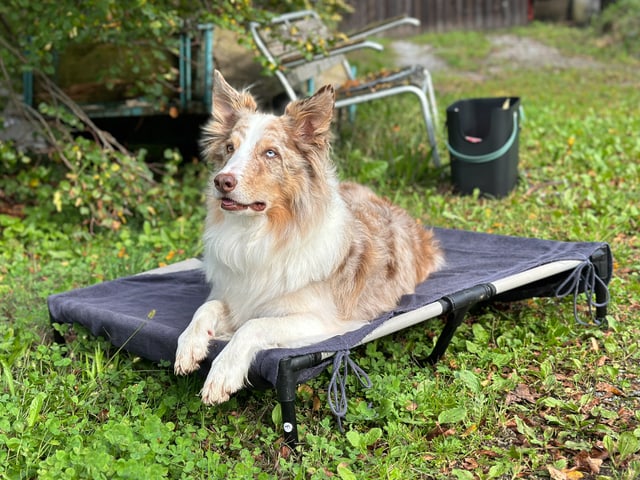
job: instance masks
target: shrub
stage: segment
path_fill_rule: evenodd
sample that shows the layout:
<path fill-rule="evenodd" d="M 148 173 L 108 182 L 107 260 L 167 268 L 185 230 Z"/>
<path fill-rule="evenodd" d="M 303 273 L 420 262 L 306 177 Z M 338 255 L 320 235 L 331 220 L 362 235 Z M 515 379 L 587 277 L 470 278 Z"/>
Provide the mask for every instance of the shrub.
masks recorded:
<path fill-rule="evenodd" d="M 595 21 L 595 27 L 598 32 L 608 37 L 612 43 L 618 44 L 623 48 L 631 55 L 640 58 L 640 0 L 620 0 L 609 5 Z"/>
<path fill-rule="evenodd" d="M 2 168 L 0 198 L 15 204 L 38 204 L 45 212 L 78 215 L 87 225 L 117 229 L 130 217 L 150 218 L 156 215 L 160 206 L 172 214 L 180 214 L 180 206 L 190 206 L 194 193 L 170 189 L 172 197 L 167 199 L 163 184 L 174 182 L 182 159 L 177 152 L 166 150 L 162 165 L 153 170 L 146 162 L 146 151 L 130 153 L 108 134 L 97 128 L 86 114 L 52 80 L 57 53 L 88 43 L 108 45 L 121 57 L 104 68 L 110 78 L 129 78 L 130 74 L 138 72 L 138 79 L 131 82 L 127 95 L 141 95 L 158 105 L 167 105 L 167 95 L 174 94 L 176 69 L 167 58 L 167 52 L 176 55 L 178 34 L 190 25 L 206 22 L 243 33 L 249 20 L 264 18 L 272 13 L 307 8 L 309 3 L 304 0 L 269 1 L 227 0 L 219 2 L 177 2 L 170 0 L 130 3 L 95 0 L 80 3 L 70 0 L 31 2 L 7 0 L 0 3 L 0 93 L 0 109 L 10 107 L 0 119 L 0 130 L 8 117 L 18 115 L 28 121 L 47 146 L 43 154 L 36 155 L 0 139 L 0 164 Z M 46 100 L 35 109 L 23 104 L 19 95 L 23 71 L 31 71 Z M 339 12 L 348 8 L 344 0 L 331 0 L 314 6 L 322 15 L 335 21 Z M 108 89 L 113 82 L 106 78 L 102 78 Z M 76 135 L 94 137 L 91 141 Z"/>

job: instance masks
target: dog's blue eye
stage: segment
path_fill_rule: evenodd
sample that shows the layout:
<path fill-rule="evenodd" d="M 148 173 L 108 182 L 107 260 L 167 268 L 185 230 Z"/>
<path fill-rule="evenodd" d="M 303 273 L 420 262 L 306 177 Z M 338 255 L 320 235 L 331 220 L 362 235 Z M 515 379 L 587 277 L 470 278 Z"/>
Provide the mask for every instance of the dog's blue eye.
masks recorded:
<path fill-rule="evenodd" d="M 276 157 L 277 155 L 276 151 L 271 149 L 270 149 L 265 152 L 266 157 L 271 159 Z"/>

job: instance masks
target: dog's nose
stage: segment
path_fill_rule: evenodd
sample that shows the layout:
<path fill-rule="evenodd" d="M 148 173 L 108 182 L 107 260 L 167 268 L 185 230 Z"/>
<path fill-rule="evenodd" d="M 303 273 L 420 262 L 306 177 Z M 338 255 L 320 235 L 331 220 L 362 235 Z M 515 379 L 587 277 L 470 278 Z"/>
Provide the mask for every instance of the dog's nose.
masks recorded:
<path fill-rule="evenodd" d="M 231 192 L 235 188 L 237 184 L 237 180 L 235 176 L 231 174 L 218 174 L 214 179 L 214 184 L 217 190 L 222 193 L 226 193 Z"/>

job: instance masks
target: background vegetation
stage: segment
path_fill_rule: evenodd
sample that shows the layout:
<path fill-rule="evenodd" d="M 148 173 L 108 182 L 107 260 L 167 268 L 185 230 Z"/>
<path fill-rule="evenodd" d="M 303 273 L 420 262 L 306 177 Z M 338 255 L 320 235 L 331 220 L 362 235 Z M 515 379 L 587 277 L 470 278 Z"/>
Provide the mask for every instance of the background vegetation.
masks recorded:
<path fill-rule="evenodd" d="M 150 162 L 146 151 L 129 152 L 112 136 L 100 130 L 59 85 L 65 82 L 56 69 L 68 51 L 101 57 L 104 64 L 92 80 L 120 99 L 141 97 L 158 106 L 158 110 L 170 112 L 170 98 L 178 96 L 177 65 L 171 59 L 178 59 L 180 32 L 196 30 L 198 24 L 205 23 L 244 34 L 248 19 L 261 20 L 275 13 L 311 7 L 309 0 L 261 1 L 235 0 L 194 2 L 177 0 L 123 2 L 104 0 L 93 0 L 79 3 L 72 0 L 41 1 L 7 0 L 0 3 L 0 107 L 7 116 L 15 115 L 28 120 L 35 135 L 46 141 L 45 155 L 35 157 L 8 145 L 1 147 L 10 152 L 0 160 L 3 169 L 2 178 L 20 177 L 20 185 L 38 185 L 30 197 L 28 188 L 15 193 L 11 188 L 5 195 L 13 196 L 17 193 L 33 202 L 48 201 L 54 196 L 56 211 L 75 210 L 90 227 L 98 226 L 115 229 L 131 218 L 139 219 L 152 214 L 173 214 L 172 209 L 156 202 L 159 189 L 175 181 L 175 164 L 181 160 L 176 152 L 167 152 L 163 160 Z M 327 0 L 317 7 L 324 18 L 333 23 L 347 7 L 343 0 Z M 33 108 L 22 103 L 22 72 L 32 72 L 37 92 Z M 86 71 L 75 71 L 75 82 L 81 84 Z M 95 59 L 90 57 L 83 67 L 88 70 L 95 68 Z"/>
<path fill-rule="evenodd" d="M 563 240 L 599 240 L 610 242 L 616 259 L 608 329 L 575 325 L 570 300 L 539 299 L 476 311 L 460 329 L 443 361 L 433 369 L 419 367 L 418 360 L 430 351 L 437 320 L 355 349 L 351 356 L 372 378 L 374 387 L 364 391 L 350 382 L 346 434 L 339 433 L 327 407 L 326 373 L 299 388 L 298 418 L 304 447 L 294 455 L 283 448 L 275 393 L 244 391 L 219 408 L 204 407 L 197 396 L 202 381 L 198 377 L 176 378 L 168 365 L 155 365 L 110 347 L 106 340 L 93 338 L 81 329 L 62 329 L 66 344 L 52 342 L 46 306 L 47 295 L 137 272 L 200 254 L 202 191 L 208 171 L 200 162 L 183 162 L 168 151 L 163 176 L 123 166 L 121 157 L 80 141 L 63 145 L 84 169 L 95 168 L 95 183 L 81 188 L 112 196 L 115 206 L 131 193 L 122 219 L 117 213 L 91 234 L 88 219 L 96 215 L 79 208 L 105 208 L 106 198 L 69 198 L 73 184 L 60 156 L 38 159 L 0 143 L 2 206 L 0 223 L 0 478 L 367 478 L 488 479 L 492 478 L 633 479 L 640 475 L 640 261 L 638 228 L 640 188 L 640 119 L 637 115 L 640 61 L 613 38 L 591 30 L 536 24 L 507 32 L 429 35 L 414 40 L 434 45 L 436 53 L 447 59 L 455 46 L 453 66 L 434 75 L 440 109 L 463 97 L 520 95 L 527 113 L 520 139 L 520 181 L 514 193 L 502 200 L 456 196 L 447 178 L 447 165 L 438 171 L 429 164 L 429 153 L 417 106 L 409 99 L 358 106 L 356 122 L 336 132 L 335 155 L 344 177 L 369 183 L 431 225 Z M 546 42 L 572 58 L 588 59 L 587 66 L 549 67 L 492 58 L 491 37 L 505 33 Z M 138 177 L 106 185 L 105 177 L 126 170 Z M 358 67 L 364 72 L 373 60 L 363 56 Z"/>

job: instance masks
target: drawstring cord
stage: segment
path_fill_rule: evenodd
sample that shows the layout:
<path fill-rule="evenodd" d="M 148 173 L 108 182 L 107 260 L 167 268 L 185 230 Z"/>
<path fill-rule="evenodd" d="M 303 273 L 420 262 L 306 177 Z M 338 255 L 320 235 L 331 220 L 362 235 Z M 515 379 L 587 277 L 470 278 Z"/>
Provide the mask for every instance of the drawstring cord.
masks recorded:
<path fill-rule="evenodd" d="M 584 325 L 589 325 L 593 323 L 597 325 L 601 325 L 603 320 L 594 318 L 593 311 L 593 307 L 602 307 L 608 304 L 610 299 L 609 292 L 606 284 L 597 274 L 596 269 L 592 262 L 587 259 L 572 271 L 570 275 L 556 288 L 555 295 L 559 298 L 563 298 L 573 293 L 573 303 L 574 317 L 577 323 Z M 579 317 L 577 309 L 578 294 L 580 293 L 580 289 L 581 281 L 583 284 L 583 290 L 586 296 L 588 306 L 589 316 L 592 320 L 592 323 L 582 321 Z M 606 295 L 604 302 L 598 303 L 595 299 L 596 284 L 602 287 Z"/>
<path fill-rule="evenodd" d="M 350 369 L 354 372 L 361 385 L 367 388 L 371 387 L 372 383 L 368 375 L 351 359 L 349 350 L 337 351 L 333 360 L 333 370 L 329 384 L 328 391 L 328 401 L 331 411 L 336 418 L 340 432 L 343 433 L 342 420 L 346 415 L 347 411 L 348 401 L 346 391 L 346 384 Z"/>

